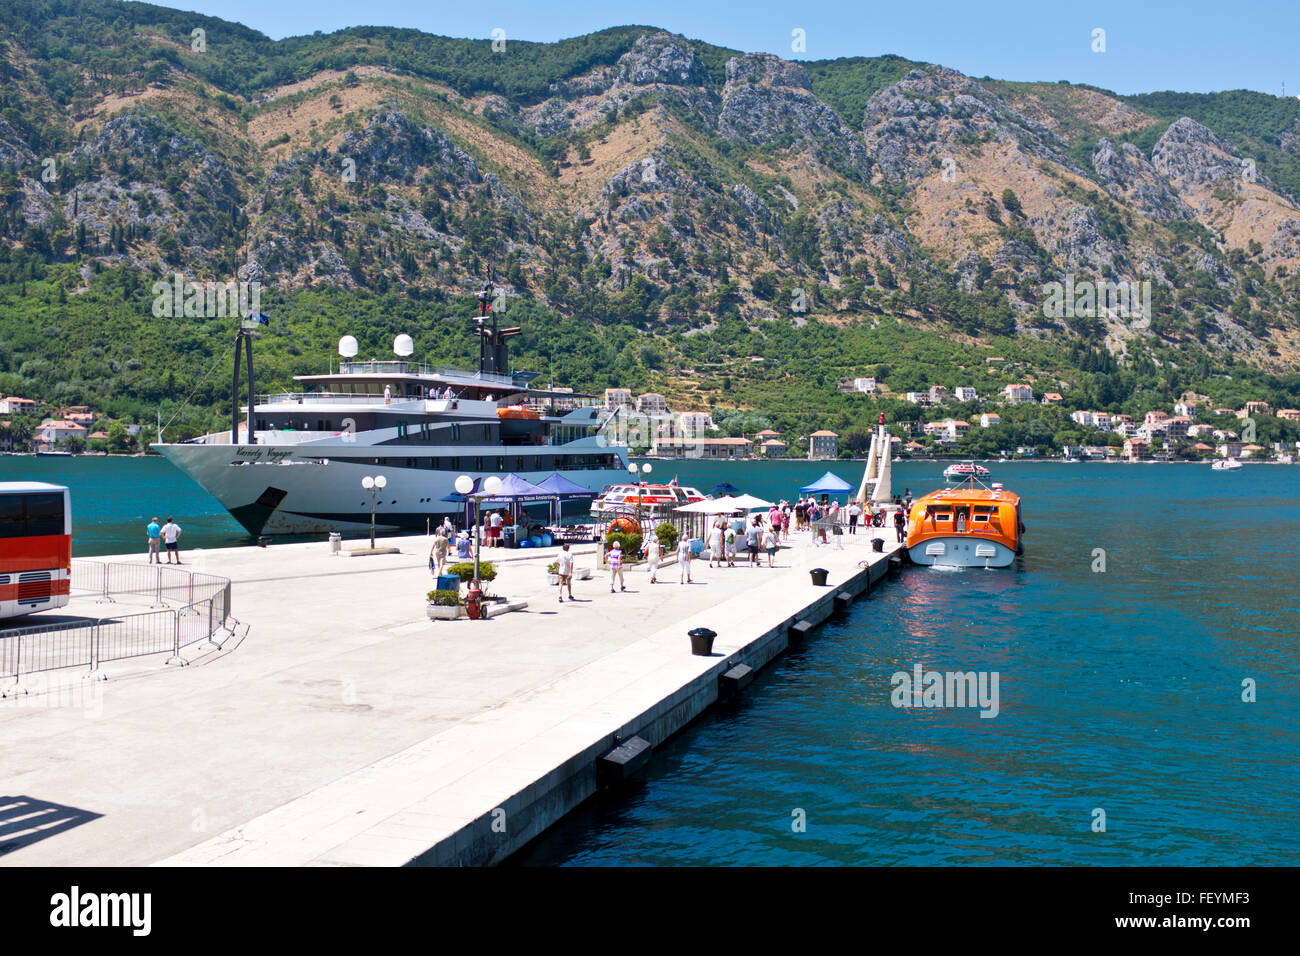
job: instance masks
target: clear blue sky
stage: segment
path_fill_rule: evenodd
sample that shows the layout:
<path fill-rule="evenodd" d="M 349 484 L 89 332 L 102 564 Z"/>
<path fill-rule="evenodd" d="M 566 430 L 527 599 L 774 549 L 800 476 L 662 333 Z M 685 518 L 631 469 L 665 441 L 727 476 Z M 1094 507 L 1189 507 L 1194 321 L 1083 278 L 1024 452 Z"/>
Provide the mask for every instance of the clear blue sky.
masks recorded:
<path fill-rule="evenodd" d="M 1300 4 L 1293 0 L 1183 0 L 1091 0 L 1086 4 L 1057 0 L 912 0 L 881 3 L 868 0 L 756 0 L 624 2 L 529 0 L 448 3 L 393 0 L 164 0 L 164 4 L 237 21 L 275 38 L 362 25 L 411 27 L 445 36 L 487 38 L 499 26 L 509 39 L 550 41 L 627 23 L 648 24 L 731 48 L 769 52 L 798 60 L 891 53 L 950 66 L 970 75 L 1019 80 L 1070 80 L 1129 94 L 1169 89 L 1198 92 L 1245 88 L 1279 95 L 1284 82 L 1288 96 L 1300 95 Z M 791 33 L 796 28 L 806 31 L 806 53 L 792 52 Z M 1106 52 L 1092 52 L 1094 28 L 1105 29 Z"/>

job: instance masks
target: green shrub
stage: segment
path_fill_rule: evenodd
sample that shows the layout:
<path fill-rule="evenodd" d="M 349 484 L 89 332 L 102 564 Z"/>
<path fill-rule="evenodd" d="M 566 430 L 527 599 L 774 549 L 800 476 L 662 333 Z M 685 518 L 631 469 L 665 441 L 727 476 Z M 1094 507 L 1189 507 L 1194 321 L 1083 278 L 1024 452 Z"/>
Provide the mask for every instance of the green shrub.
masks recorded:
<path fill-rule="evenodd" d="M 471 560 L 454 564 L 447 568 L 446 573 L 450 575 L 455 575 L 465 582 L 474 581 L 474 564 Z M 494 580 L 497 574 L 495 566 L 492 562 L 479 561 L 479 579 L 483 582 L 490 582 Z"/>
<path fill-rule="evenodd" d="M 558 560 L 552 562 L 547 566 L 546 570 L 548 574 L 559 574 L 559 564 Z"/>
<path fill-rule="evenodd" d="M 635 559 L 641 557 L 641 548 L 643 537 L 640 533 L 627 533 L 611 532 L 606 535 L 605 542 L 607 548 L 611 547 L 614 542 L 618 541 L 626 559 Z"/>
<path fill-rule="evenodd" d="M 669 553 L 675 551 L 678 539 L 680 534 L 677 528 L 670 522 L 663 522 L 655 528 L 654 533 L 658 540 L 664 552 Z"/>
<path fill-rule="evenodd" d="M 461 602 L 458 590 L 433 590 L 428 592 L 427 598 L 429 603 L 438 606 L 456 606 Z"/>

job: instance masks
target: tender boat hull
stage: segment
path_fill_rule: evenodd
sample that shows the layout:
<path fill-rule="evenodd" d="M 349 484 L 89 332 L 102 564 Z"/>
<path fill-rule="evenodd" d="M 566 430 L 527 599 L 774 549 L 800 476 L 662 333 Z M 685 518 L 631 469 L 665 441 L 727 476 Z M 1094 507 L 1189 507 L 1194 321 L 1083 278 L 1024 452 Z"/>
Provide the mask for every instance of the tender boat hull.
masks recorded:
<path fill-rule="evenodd" d="M 1000 542 L 965 536 L 932 537 L 909 548 L 908 553 L 913 563 L 926 566 L 996 568 L 1008 567 L 1015 561 L 1016 552 Z"/>

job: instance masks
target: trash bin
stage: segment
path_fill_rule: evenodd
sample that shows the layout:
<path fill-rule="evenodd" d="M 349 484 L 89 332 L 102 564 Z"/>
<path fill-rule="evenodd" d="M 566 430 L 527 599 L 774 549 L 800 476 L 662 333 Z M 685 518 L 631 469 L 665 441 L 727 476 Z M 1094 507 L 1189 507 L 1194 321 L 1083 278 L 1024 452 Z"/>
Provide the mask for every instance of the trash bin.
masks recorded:
<path fill-rule="evenodd" d="M 873 537 L 872 542 L 872 550 L 875 552 L 883 552 L 883 539 Z"/>
<path fill-rule="evenodd" d="M 811 579 L 814 586 L 826 586 L 828 573 L 827 569 L 818 568 L 810 570 Z"/>
<path fill-rule="evenodd" d="M 516 548 L 516 529 L 512 526 L 507 526 L 502 529 L 503 546 L 507 548 Z"/>
<path fill-rule="evenodd" d="M 338 554 L 341 550 L 341 534 L 338 532 L 329 532 L 329 549 L 331 554 Z"/>
<path fill-rule="evenodd" d="M 459 575 L 450 575 L 445 574 L 436 576 L 436 590 L 452 590 L 459 591 L 460 579 Z"/>
<path fill-rule="evenodd" d="M 717 635 L 713 630 L 702 627 L 692 629 L 688 632 L 691 642 L 692 654 L 698 656 L 711 656 L 713 642 Z"/>

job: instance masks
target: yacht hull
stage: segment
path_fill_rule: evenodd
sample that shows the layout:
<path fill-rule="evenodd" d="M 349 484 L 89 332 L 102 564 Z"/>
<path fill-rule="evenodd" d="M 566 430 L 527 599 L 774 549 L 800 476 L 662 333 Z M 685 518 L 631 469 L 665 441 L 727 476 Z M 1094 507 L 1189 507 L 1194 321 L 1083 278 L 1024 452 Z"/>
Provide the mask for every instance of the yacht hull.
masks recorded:
<path fill-rule="evenodd" d="M 251 534 L 314 534 L 335 531 L 369 531 L 371 518 L 371 493 L 362 488 L 362 478 L 383 473 L 388 484 L 374 499 L 374 518 L 377 531 L 424 530 L 427 522 L 439 523 L 444 515 L 463 519 L 465 505 L 441 500 L 455 491 L 454 482 L 461 473 L 483 478 L 497 472 L 449 471 L 376 465 L 332 460 L 322 457 L 323 449 L 272 445 L 242 446 L 195 444 L 172 444 L 153 447 L 212 495 Z M 607 484 L 626 479 L 625 467 L 558 471 L 566 478 L 598 494 Z M 517 472 L 524 479 L 537 483 L 551 474 L 552 470 Z M 393 448 L 376 448 L 377 455 L 394 455 Z"/>

